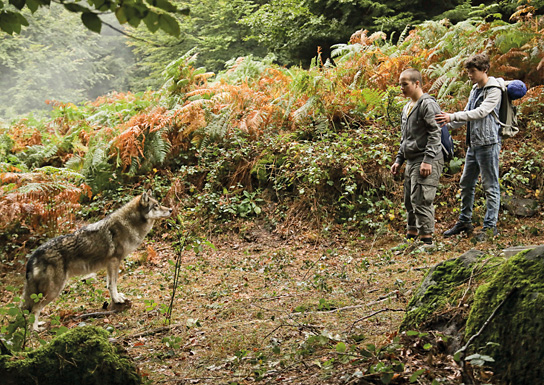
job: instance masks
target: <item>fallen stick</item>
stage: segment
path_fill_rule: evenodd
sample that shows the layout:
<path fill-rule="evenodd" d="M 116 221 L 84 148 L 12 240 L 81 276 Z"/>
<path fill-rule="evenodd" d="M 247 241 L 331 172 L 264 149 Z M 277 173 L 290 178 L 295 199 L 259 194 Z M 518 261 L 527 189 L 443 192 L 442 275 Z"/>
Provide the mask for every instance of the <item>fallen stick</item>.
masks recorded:
<path fill-rule="evenodd" d="M 403 309 L 396 309 L 386 308 L 374 312 L 353 322 L 349 329 L 348 334 L 350 334 L 352 330 L 356 323 L 363 321 L 376 315 L 381 313 L 389 311 L 396 312 L 404 312 L 407 310 Z"/>
<path fill-rule="evenodd" d="M 146 331 L 128 335 L 119 338 L 119 340 L 125 340 L 135 338 L 145 337 L 151 335 L 161 333 L 173 329 L 186 326 L 185 324 L 174 324 L 172 325 L 171 325 L 160 327 Z"/>

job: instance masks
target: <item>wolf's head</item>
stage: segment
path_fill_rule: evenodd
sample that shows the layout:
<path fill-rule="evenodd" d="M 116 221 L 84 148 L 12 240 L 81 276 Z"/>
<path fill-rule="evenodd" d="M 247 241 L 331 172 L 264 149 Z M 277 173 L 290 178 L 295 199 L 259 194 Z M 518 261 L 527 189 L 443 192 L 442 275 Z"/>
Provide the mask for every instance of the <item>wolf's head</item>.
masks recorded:
<path fill-rule="evenodd" d="M 153 198 L 151 190 L 148 190 L 141 195 L 139 203 L 140 210 L 143 216 L 148 219 L 153 220 L 169 217 L 172 212 L 172 208 L 161 206 L 157 200 Z"/>

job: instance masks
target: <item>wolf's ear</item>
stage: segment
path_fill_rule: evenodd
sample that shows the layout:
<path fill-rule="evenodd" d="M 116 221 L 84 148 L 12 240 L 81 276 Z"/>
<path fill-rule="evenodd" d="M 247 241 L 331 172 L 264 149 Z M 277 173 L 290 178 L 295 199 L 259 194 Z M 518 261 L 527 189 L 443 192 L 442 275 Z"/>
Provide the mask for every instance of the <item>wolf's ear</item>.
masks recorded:
<path fill-rule="evenodd" d="M 146 204 L 149 202 L 151 190 L 147 189 L 149 190 L 143 192 L 141 196 L 140 202 L 145 205 Z"/>

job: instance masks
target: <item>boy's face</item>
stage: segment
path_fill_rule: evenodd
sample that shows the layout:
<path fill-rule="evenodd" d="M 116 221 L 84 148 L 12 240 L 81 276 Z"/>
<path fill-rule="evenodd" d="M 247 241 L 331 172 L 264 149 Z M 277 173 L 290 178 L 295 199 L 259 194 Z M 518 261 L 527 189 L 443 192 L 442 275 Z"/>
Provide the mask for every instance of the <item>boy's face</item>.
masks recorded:
<path fill-rule="evenodd" d="M 485 77 L 487 73 L 476 68 L 471 67 L 466 70 L 469 78 L 473 84 L 476 84 L 482 81 Z"/>
<path fill-rule="evenodd" d="M 407 75 L 403 74 L 402 73 L 399 80 L 399 84 L 402 92 L 405 97 L 412 98 L 416 93 L 416 91 L 419 86 L 419 81 L 414 81 L 410 79 Z"/>

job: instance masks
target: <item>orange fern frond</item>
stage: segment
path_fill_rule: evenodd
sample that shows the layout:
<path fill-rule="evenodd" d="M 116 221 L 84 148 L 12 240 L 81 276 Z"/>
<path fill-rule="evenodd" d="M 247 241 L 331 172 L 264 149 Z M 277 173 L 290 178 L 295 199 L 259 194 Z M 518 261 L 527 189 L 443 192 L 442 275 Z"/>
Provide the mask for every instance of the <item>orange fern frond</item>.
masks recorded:
<path fill-rule="evenodd" d="M 543 57 L 538 64 L 536 68 L 538 72 L 539 71 L 544 67 L 544 57 Z"/>
<path fill-rule="evenodd" d="M 188 98 L 190 98 L 194 96 L 198 96 L 205 95 L 213 93 L 214 92 L 207 88 L 200 88 L 189 92 L 187 92 L 185 96 Z"/>
<path fill-rule="evenodd" d="M 125 167 L 130 165 L 133 158 L 138 158 L 139 156 L 143 156 L 143 141 L 137 139 L 142 135 L 142 129 L 137 126 L 132 126 L 127 129 L 121 133 L 115 138 L 114 142 L 114 146 L 119 152 L 120 157 Z"/>
<path fill-rule="evenodd" d="M 156 107 L 148 113 L 144 113 L 133 116 L 129 121 L 118 126 L 120 128 L 124 130 L 113 139 L 113 144 L 125 168 L 130 166 L 133 160 L 144 156 L 144 148 L 146 136 L 151 133 L 159 131 L 172 124 L 172 115 L 163 107 Z"/>
<path fill-rule="evenodd" d="M 61 180 L 61 176 L 50 175 L 38 172 L 32 173 L 6 173 L 0 174 L 1 184 L 16 184 L 16 188 L 0 194 L 0 230 L 7 231 L 14 228 L 14 226 L 26 228 L 33 233 L 41 234 L 48 233 L 55 235 L 73 226 L 74 213 L 80 209 L 80 199 L 84 196 L 90 197 L 90 187 L 83 183 L 78 185 Z"/>
<path fill-rule="evenodd" d="M 244 62 L 245 58 L 246 57 L 238 57 L 235 62 L 233 66 L 227 70 L 227 73 L 231 73 L 235 71 L 236 71 L 237 68 Z"/>
<path fill-rule="evenodd" d="M 189 102 L 179 109 L 172 111 L 172 130 L 169 131 L 167 135 L 174 151 L 180 149 L 187 149 L 190 144 L 189 136 L 195 131 L 206 126 L 205 112 L 204 107 L 213 103 L 208 100 L 199 99 L 194 101 Z"/>

